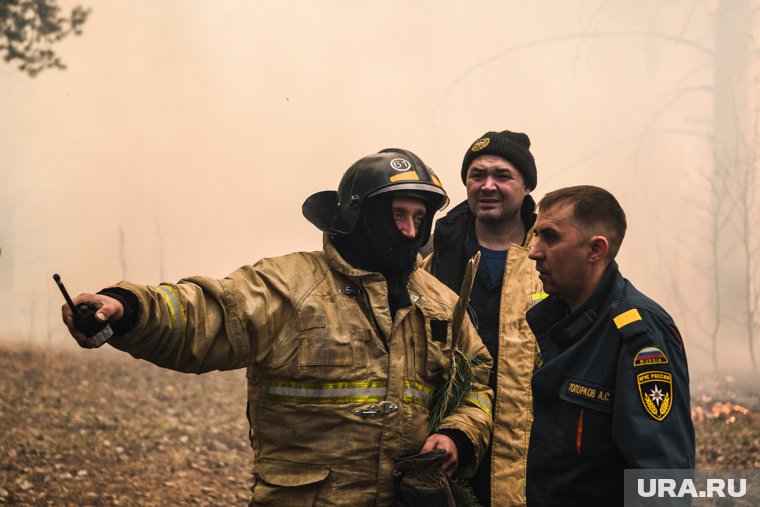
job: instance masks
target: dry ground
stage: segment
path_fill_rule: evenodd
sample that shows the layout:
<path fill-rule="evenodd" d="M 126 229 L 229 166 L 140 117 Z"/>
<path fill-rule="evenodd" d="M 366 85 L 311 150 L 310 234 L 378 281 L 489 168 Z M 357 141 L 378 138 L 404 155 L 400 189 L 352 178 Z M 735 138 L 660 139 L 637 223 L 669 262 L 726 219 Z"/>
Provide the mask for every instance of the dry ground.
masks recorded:
<path fill-rule="evenodd" d="M 0 349 L 0 503 L 19 505 L 120 505 L 124 506 L 229 505 L 246 505 L 249 497 L 248 489 L 251 460 L 245 413 L 245 380 L 243 371 L 216 373 L 199 376 L 166 371 L 108 348 L 96 351 L 47 351 L 2 345 Z"/>
<path fill-rule="evenodd" d="M 251 459 L 245 414 L 245 379 L 242 371 L 195 376 L 166 371 L 106 347 L 97 351 L 61 351 L 4 344 L 0 346 L 0 503 L 15 505 L 102 506 L 247 505 Z M 757 385 L 745 384 L 731 378 L 720 377 L 692 382 L 694 414 L 698 443 L 698 464 L 703 468 L 760 468 L 760 407 Z"/>

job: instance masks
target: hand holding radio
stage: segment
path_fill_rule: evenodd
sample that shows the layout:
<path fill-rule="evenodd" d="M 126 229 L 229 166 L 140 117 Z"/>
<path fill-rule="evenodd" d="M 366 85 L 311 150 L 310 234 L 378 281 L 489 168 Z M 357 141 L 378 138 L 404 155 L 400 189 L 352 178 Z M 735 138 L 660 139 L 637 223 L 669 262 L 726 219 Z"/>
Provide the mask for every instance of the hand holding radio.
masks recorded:
<path fill-rule="evenodd" d="M 119 301 L 108 296 L 97 294 L 81 294 L 72 300 L 64 286 L 58 274 L 54 274 L 53 278 L 64 296 L 66 303 L 62 308 L 62 317 L 70 332 L 82 348 L 98 348 L 114 334 L 108 322 L 109 319 L 119 320 L 123 314 L 123 307 Z"/>

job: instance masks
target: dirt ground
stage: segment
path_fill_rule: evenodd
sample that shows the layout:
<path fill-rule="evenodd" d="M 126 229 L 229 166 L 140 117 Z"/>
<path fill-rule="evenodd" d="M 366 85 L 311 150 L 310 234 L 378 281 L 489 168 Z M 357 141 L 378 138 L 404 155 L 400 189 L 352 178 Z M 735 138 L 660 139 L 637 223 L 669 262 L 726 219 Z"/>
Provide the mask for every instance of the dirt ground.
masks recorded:
<path fill-rule="evenodd" d="M 243 371 L 190 375 L 164 370 L 108 348 L 96 351 L 48 351 L 2 345 L 0 349 L 0 502 L 14 505 L 105 506 L 248 505 L 251 459 L 245 412 L 245 380 Z"/>
<path fill-rule="evenodd" d="M 248 505 L 251 459 L 245 412 L 245 382 L 243 370 L 197 376 L 166 371 L 106 347 L 97 351 L 63 351 L 4 344 L 0 345 L 0 504 L 50 506 L 168 506 L 187 505 L 210 506 Z M 692 382 L 693 414 L 697 431 L 698 465 L 702 468 L 760 468 L 760 403 L 757 386 L 724 376 Z"/>

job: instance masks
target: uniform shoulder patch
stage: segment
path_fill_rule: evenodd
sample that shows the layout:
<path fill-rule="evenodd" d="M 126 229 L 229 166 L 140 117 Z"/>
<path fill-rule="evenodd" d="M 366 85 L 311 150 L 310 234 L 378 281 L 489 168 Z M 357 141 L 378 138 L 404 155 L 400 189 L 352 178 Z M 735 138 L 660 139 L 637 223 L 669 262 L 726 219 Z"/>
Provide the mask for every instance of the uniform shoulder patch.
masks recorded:
<path fill-rule="evenodd" d="M 648 327 L 637 308 L 629 306 L 627 309 L 622 309 L 622 311 L 613 317 L 613 321 L 623 338 L 628 338 L 647 331 Z"/>
<path fill-rule="evenodd" d="M 667 417 L 671 410 L 673 403 L 673 383 L 672 376 L 669 372 L 659 371 L 650 371 L 639 373 L 636 378 L 638 389 L 644 410 L 649 416 L 658 421 L 662 421 Z"/>
<path fill-rule="evenodd" d="M 636 308 L 632 308 L 618 315 L 613 319 L 617 328 L 620 329 L 634 322 L 642 320 L 641 316 Z"/>
<path fill-rule="evenodd" d="M 666 364 L 670 362 L 663 351 L 656 347 L 650 346 L 641 349 L 635 356 L 633 362 L 633 367 L 638 367 L 656 364 Z"/>

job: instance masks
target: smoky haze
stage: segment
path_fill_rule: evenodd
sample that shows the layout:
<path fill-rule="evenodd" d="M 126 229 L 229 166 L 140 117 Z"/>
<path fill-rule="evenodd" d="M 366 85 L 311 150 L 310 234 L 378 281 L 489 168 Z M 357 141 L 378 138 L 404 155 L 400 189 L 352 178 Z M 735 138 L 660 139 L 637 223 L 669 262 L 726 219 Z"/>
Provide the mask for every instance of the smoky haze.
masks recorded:
<path fill-rule="evenodd" d="M 469 144 L 486 131 L 509 129 L 529 134 L 539 174 L 535 198 L 562 186 L 592 183 L 615 193 L 629 216 L 629 231 L 618 260 L 625 276 L 669 310 L 684 333 L 692 369 L 713 368 L 750 369 L 751 300 L 759 290 L 760 251 L 741 257 L 742 240 L 756 246 L 758 232 L 715 204 L 742 201 L 728 184 L 717 185 L 716 169 L 745 162 L 750 174 L 757 174 L 757 2 L 559 1 L 387 2 L 310 0 L 271 2 L 181 0 L 83 3 L 93 9 L 81 36 L 67 38 L 55 48 L 69 69 L 45 71 L 32 80 L 6 63 L 0 67 L 0 337 L 44 344 L 72 344 L 59 318 L 62 300 L 50 277 L 58 271 L 72 294 L 96 290 L 125 277 L 136 282 L 157 283 L 196 274 L 220 277 L 258 258 L 321 248 L 321 234 L 301 216 L 301 203 L 312 192 L 335 188 L 344 170 L 358 158 L 388 146 L 411 149 L 436 171 L 455 204 L 466 195 L 459 176 L 462 157 Z M 713 259 L 747 269 L 714 277 Z M 747 312 L 717 315 L 715 309 L 744 305 Z M 719 214 L 718 229 L 735 231 L 732 237 L 720 236 L 712 225 Z M 757 180 L 741 185 L 760 195 Z M 718 146 L 716 131 L 728 137 Z"/>

